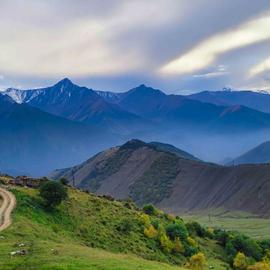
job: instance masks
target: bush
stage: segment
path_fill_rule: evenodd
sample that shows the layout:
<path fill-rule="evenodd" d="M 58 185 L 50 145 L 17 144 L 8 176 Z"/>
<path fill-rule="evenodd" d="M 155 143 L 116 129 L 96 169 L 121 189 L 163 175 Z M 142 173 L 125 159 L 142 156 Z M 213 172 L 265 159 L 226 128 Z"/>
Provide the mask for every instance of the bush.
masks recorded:
<path fill-rule="evenodd" d="M 123 233 L 128 234 L 133 228 L 133 222 L 129 219 L 124 219 L 118 224 L 117 229 L 118 231 Z"/>
<path fill-rule="evenodd" d="M 189 262 L 187 266 L 188 266 L 189 269 L 196 270 L 201 270 L 205 269 L 205 268 L 207 264 L 205 256 L 202 252 L 200 252 L 196 254 L 191 257 Z"/>
<path fill-rule="evenodd" d="M 149 216 L 149 215 L 143 213 L 140 218 L 142 223 L 145 227 L 149 227 L 151 224 L 151 220 Z"/>
<path fill-rule="evenodd" d="M 206 231 L 199 223 L 194 221 L 195 222 L 188 222 L 186 225 L 187 228 L 190 235 L 196 236 L 196 235 L 200 237 L 205 237 L 206 235 Z"/>
<path fill-rule="evenodd" d="M 176 238 L 174 242 L 174 250 L 177 254 L 178 253 L 184 254 L 185 252 L 185 248 L 183 244 L 179 238 Z"/>
<path fill-rule="evenodd" d="M 198 246 L 197 242 L 192 238 L 191 237 L 187 237 L 187 243 L 192 247 L 197 248 Z"/>
<path fill-rule="evenodd" d="M 186 227 L 182 222 L 178 222 L 176 223 L 170 224 L 166 226 L 166 232 L 170 239 L 175 240 L 177 238 L 183 240 L 187 239 L 188 235 L 188 232 Z"/>
<path fill-rule="evenodd" d="M 40 195 L 44 201 L 46 206 L 52 208 L 52 207 L 56 207 L 58 205 L 64 200 L 68 197 L 67 191 L 66 189 L 61 183 L 52 181 L 48 181 L 41 185 L 40 190 L 39 188 Z"/>
<path fill-rule="evenodd" d="M 233 267 L 238 270 L 245 270 L 247 267 L 247 259 L 244 253 L 240 252 L 239 251 L 234 259 L 233 263 Z"/>
<path fill-rule="evenodd" d="M 266 239 L 268 240 L 263 240 L 259 242 L 260 247 L 262 248 L 263 252 L 267 252 L 265 251 L 270 250 L 270 239 Z"/>
<path fill-rule="evenodd" d="M 227 242 L 230 238 L 230 237 L 229 233 L 223 230 L 217 229 L 215 229 L 214 232 L 214 239 L 218 241 L 218 242 L 221 246 L 225 247 Z"/>
<path fill-rule="evenodd" d="M 232 243 L 236 250 L 239 251 L 240 251 L 247 255 L 245 256 L 252 257 L 258 261 L 262 259 L 263 255 L 263 253 L 262 249 L 255 240 L 241 234 L 235 234 L 237 235 L 232 238 Z"/>
<path fill-rule="evenodd" d="M 69 181 L 65 178 L 63 177 L 61 178 L 60 178 L 59 182 L 63 185 L 68 185 Z"/>
<path fill-rule="evenodd" d="M 226 254 L 227 254 L 230 261 L 234 261 L 233 260 L 237 253 L 237 251 L 234 246 L 232 242 L 232 241 L 229 240 L 226 244 L 225 247 Z"/>
<path fill-rule="evenodd" d="M 151 238 L 156 238 L 158 235 L 158 231 L 153 227 L 155 226 L 151 225 L 149 227 L 144 229 L 144 233 L 146 237 Z"/>
<path fill-rule="evenodd" d="M 152 215 L 157 215 L 158 213 L 157 209 L 151 204 L 147 204 L 143 206 L 143 210 L 145 214 Z"/>
<path fill-rule="evenodd" d="M 270 264 L 269 264 L 265 262 L 259 262 L 255 263 L 255 264 L 248 267 L 247 269 L 250 270 L 270 270 Z"/>

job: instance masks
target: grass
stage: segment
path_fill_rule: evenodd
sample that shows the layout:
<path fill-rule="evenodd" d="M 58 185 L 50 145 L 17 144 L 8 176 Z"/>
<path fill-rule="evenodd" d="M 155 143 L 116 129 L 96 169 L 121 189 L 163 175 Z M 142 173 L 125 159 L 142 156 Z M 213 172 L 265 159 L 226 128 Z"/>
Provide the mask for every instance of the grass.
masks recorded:
<path fill-rule="evenodd" d="M 240 212 L 232 212 L 228 213 L 217 213 L 210 215 L 210 219 L 208 214 L 200 214 L 183 216 L 184 220 L 188 221 L 192 220 L 196 220 L 201 224 L 207 227 L 214 227 L 221 228 L 227 230 L 234 231 L 238 231 L 243 233 L 255 239 L 270 239 L 270 218 L 261 218 L 253 216 L 248 213 Z"/>
<path fill-rule="evenodd" d="M 75 190 L 69 189 L 69 200 L 62 204 L 57 211 L 45 211 L 35 189 L 16 188 L 13 191 L 17 199 L 17 207 L 13 215 L 13 222 L 12 226 L 0 234 L 5 239 L 0 238 L 0 269 L 11 270 L 75 270 L 79 269 L 108 270 L 155 269 L 183 269 L 171 264 L 182 261 L 182 257 L 171 257 L 161 252 L 154 241 L 145 237 L 139 221 L 139 212 L 130 205 L 127 207 L 126 203 L 106 199 Z M 10 256 L 10 252 L 26 248 L 28 254 L 24 256 Z M 132 222 L 130 232 L 122 231 L 127 219 Z M 21 242 L 26 246 L 20 247 Z"/>
<path fill-rule="evenodd" d="M 13 222 L 12 226 L 0 234 L 5 237 L 0 239 L 0 269 L 9 270 L 80 270 L 88 269 L 95 270 L 131 270 L 135 269 L 150 270 L 167 270 L 181 269 L 186 259 L 183 255 L 167 253 L 161 250 L 157 241 L 153 239 L 146 238 L 143 232 L 143 226 L 141 222 L 141 213 L 132 202 L 115 201 L 109 198 L 100 197 L 73 189 L 69 189 L 69 199 L 60 205 L 57 210 L 45 210 L 36 190 L 16 187 L 12 191 L 17 197 L 17 206 L 13 216 Z M 221 248 L 211 239 L 198 239 L 202 250 L 207 256 L 209 264 L 220 270 L 227 269 L 223 261 Z M 11 256 L 10 252 L 22 249 L 28 250 L 26 256 Z M 171 222 L 164 214 L 162 217 L 156 217 L 160 223 L 165 224 Z M 20 247 L 21 242 L 26 246 Z"/>

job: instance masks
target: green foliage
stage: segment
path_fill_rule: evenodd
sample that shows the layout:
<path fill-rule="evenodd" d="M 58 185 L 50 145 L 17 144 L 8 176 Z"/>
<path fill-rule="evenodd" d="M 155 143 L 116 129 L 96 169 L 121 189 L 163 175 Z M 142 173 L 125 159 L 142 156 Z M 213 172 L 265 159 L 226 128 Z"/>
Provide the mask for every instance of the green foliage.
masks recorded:
<path fill-rule="evenodd" d="M 117 229 L 120 232 L 125 233 L 127 234 L 131 232 L 134 226 L 133 225 L 132 221 L 130 219 L 126 218 L 124 219 L 118 224 Z"/>
<path fill-rule="evenodd" d="M 66 178 L 62 177 L 63 178 L 60 178 L 59 182 L 63 185 L 68 185 L 69 182 L 68 181 Z"/>
<path fill-rule="evenodd" d="M 233 263 L 233 267 L 238 270 L 245 270 L 247 267 L 248 266 L 247 259 L 244 253 L 240 252 L 239 251 L 234 259 Z"/>
<path fill-rule="evenodd" d="M 143 206 L 143 209 L 144 213 L 148 214 L 149 215 L 157 215 L 158 213 L 157 209 L 151 204 L 147 204 Z"/>
<path fill-rule="evenodd" d="M 144 229 L 144 233 L 146 237 L 151 238 L 156 238 L 158 235 L 158 231 L 153 227 L 155 226 L 151 225 L 149 227 Z"/>
<path fill-rule="evenodd" d="M 39 190 L 41 198 L 44 200 L 46 206 L 52 208 L 58 205 L 64 200 L 66 199 L 68 195 L 66 189 L 61 183 L 52 181 L 48 181 L 41 185 L 40 189 Z"/>
<path fill-rule="evenodd" d="M 154 161 L 150 167 L 130 188 L 130 193 L 133 200 L 139 205 L 151 203 L 155 204 L 159 202 L 163 199 L 169 196 L 172 192 L 172 184 L 175 178 L 179 172 L 179 168 L 178 164 L 179 160 L 177 156 L 168 153 L 163 155 Z"/>
<path fill-rule="evenodd" d="M 190 235 L 202 237 L 205 237 L 207 233 L 204 227 L 201 226 L 198 222 L 194 221 L 190 222 L 189 221 L 186 225 L 187 228 Z"/>
<path fill-rule="evenodd" d="M 171 241 L 167 235 L 165 230 L 163 226 L 160 225 L 159 227 L 158 234 L 158 238 L 160 245 L 160 246 L 165 252 L 169 253 L 173 250 L 174 246 L 173 242 Z"/>
<path fill-rule="evenodd" d="M 264 252 L 268 251 L 269 250 L 270 252 L 270 239 L 266 239 L 266 240 L 259 241 L 258 243 Z"/>
<path fill-rule="evenodd" d="M 262 249 L 256 241 L 248 237 L 241 234 L 237 234 L 235 235 L 234 235 L 231 241 L 236 250 L 239 251 L 243 252 L 246 256 L 251 257 L 252 257 L 256 260 L 260 260 L 263 256 L 263 251 Z"/>
<path fill-rule="evenodd" d="M 173 223 L 166 226 L 166 232 L 170 239 L 175 240 L 177 238 L 181 239 L 182 240 L 186 240 L 188 236 L 188 232 L 186 227 L 184 223 L 180 222 L 176 222 L 178 223 Z"/>
<path fill-rule="evenodd" d="M 187 265 L 189 269 L 194 270 L 201 270 L 205 269 L 205 268 L 207 264 L 207 262 L 205 256 L 202 252 L 200 252 L 198 253 L 193 255 L 190 259 L 188 264 Z"/>

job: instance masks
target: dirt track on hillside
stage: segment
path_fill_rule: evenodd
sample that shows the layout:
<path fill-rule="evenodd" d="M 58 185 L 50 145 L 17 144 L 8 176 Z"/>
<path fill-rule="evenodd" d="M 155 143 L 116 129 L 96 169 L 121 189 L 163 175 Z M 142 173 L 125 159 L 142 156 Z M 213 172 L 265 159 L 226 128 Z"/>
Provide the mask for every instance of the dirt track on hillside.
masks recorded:
<path fill-rule="evenodd" d="M 0 197 L 3 199 L 0 208 L 0 231 L 4 230 L 5 229 L 10 226 L 12 222 L 11 217 L 11 213 L 14 208 L 15 208 L 16 202 L 15 196 L 11 193 L 5 189 L 0 187 Z"/>

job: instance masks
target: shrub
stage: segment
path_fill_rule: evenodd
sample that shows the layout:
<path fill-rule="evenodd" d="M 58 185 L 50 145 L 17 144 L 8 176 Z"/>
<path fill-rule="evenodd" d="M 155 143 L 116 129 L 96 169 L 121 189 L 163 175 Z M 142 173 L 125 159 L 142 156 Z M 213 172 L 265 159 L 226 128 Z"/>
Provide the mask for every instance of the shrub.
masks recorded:
<path fill-rule="evenodd" d="M 187 242 L 190 246 L 195 248 L 199 246 L 198 245 L 196 241 L 191 237 L 187 237 Z"/>
<path fill-rule="evenodd" d="M 185 240 L 187 238 L 188 234 L 188 232 L 186 227 L 182 222 L 178 222 L 176 223 L 170 224 L 166 226 L 166 232 L 170 239 L 175 240 L 177 238 L 182 239 L 180 240 Z"/>
<path fill-rule="evenodd" d="M 262 249 L 255 240 L 241 234 L 237 234 L 232 238 L 232 242 L 234 246 L 237 251 L 240 251 L 247 255 L 248 257 L 252 257 L 256 260 L 258 261 L 262 259 L 263 254 Z"/>
<path fill-rule="evenodd" d="M 231 241 L 230 240 L 226 243 L 225 248 L 226 254 L 227 254 L 230 261 L 232 261 L 235 256 L 236 256 L 237 252 L 237 251 Z"/>
<path fill-rule="evenodd" d="M 140 218 L 141 220 L 141 221 L 145 227 L 149 227 L 151 225 L 151 221 L 149 215 L 143 213 Z"/>
<path fill-rule="evenodd" d="M 151 220 L 153 221 L 151 222 L 155 229 L 158 229 L 160 224 L 158 219 L 153 219 L 155 220 Z"/>
<path fill-rule="evenodd" d="M 189 262 L 187 266 L 190 268 L 188 269 L 197 270 L 201 270 L 205 269 L 205 268 L 207 264 L 207 262 L 205 256 L 202 252 L 200 252 L 196 254 L 191 257 Z"/>
<path fill-rule="evenodd" d="M 129 219 L 123 219 L 120 223 L 119 225 L 118 223 L 117 229 L 119 232 L 126 233 L 126 234 L 130 232 L 132 230 L 133 226 L 133 222 Z"/>
<path fill-rule="evenodd" d="M 173 250 L 177 253 L 179 253 L 184 254 L 185 252 L 185 248 L 183 244 L 179 238 L 176 238 L 174 241 L 174 246 Z"/>
<path fill-rule="evenodd" d="M 169 253 L 173 250 L 174 246 L 173 242 L 171 241 L 167 235 L 165 230 L 164 230 L 163 226 L 159 226 L 158 235 L 158 239 L 161 247 L 164 251 Z"/>
<path fill-rule="evenodd" d="M 244 253 L 240 252 L 239 251 L 233 261 L 233 267 L 238 270 L 243 270 L 247 269 L 247 259 Z"/>
<path fill-rule="evenodd" d="M 196 235 L 200 237 L 204 237 L 206 235 L 206 231 L 199 223 L 194 221 L 195 222 L 188 222 L 186 225 L 187 228 L 190 235 L 196 236 Z"/>
<path fill-rule="evenodd" d="M 48 181 L 41 185 L 40 190 L 39 188 L 40 195 L 44 201 L 46 206 L 51 208 L 56 206 L 58 205 L 64 200 L 68 197 L 67 191 L 66 189 L 61 183 L 52 181 Z"/>
<path fill-rule="evenodd" d="M 151 225 L 149 227 L 144 229 L 144 233 L 146 237 L 151 238 L 156 238 L 158 235 L 158 231 L 153 227 L 155 226 Z"/>
<path fill-rule="evenodd" d="M 259 262 L 255 263 L 255 264 L 248 267 L 247 269 L 250 270 L 270 270 L 270 264 L 263 262 Z"/>
<path fill-rule="evenodd" d="M 262 248 L 265 253 L 267 250 L 270 250 L 270 239 L 266 239 L 268 240 L 263 240 L 259 242 L 260 247 Z"/>
<path fill-rule="evenodd" d="M 147 204 L 143 206 L 143 210 L 145 214 L 152 215 L 156 215 L 158 214 L 158 210 L 151 204 Z"/>
<path fill-rule="evenodd" d="M 214 239 L 216 239 L 221 246 L 225 247 L 225 246 L 227 242 L 230 238 L 230 237 L 229 233 L 223 230 L 217 229 L 215 229 L 214 232 Z"/>
<path fill-rule="evenodd" d="M 65 178 L 63 177 L 61 178 L 60 178 L 59 182 L 63 185 L 68 185 L 69 181 Z"/>

